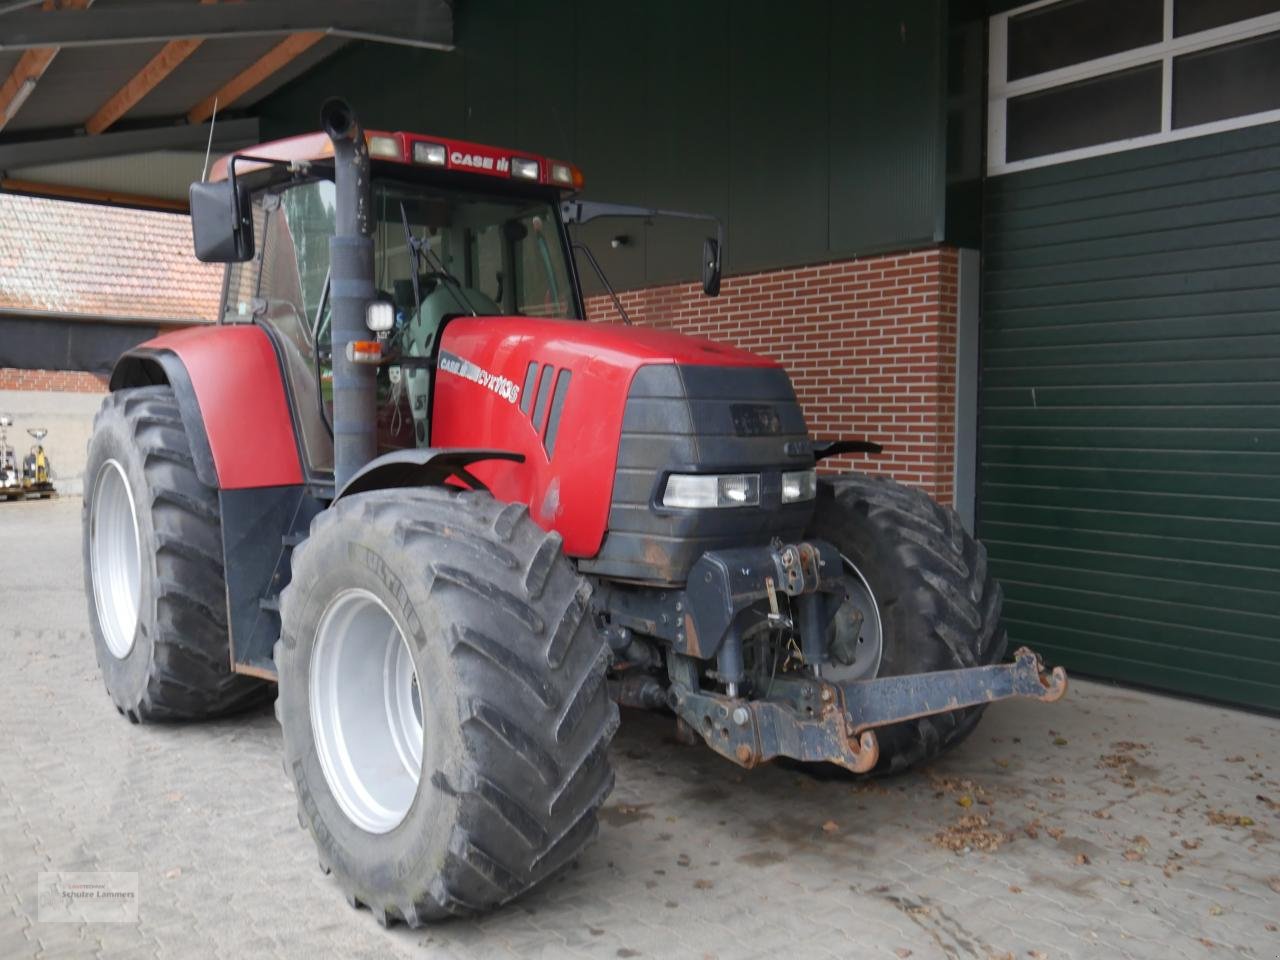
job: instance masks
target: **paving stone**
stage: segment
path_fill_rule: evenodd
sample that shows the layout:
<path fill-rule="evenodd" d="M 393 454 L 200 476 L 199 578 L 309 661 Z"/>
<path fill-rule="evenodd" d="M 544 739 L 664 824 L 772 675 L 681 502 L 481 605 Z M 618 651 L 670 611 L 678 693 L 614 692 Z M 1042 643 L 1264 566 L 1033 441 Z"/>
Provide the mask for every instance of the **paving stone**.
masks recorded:
<path fill-rule="evenodd" d="M 294 796 L 279 764 L 280 736 L 270 711 L 201 725 L 138 727 L 119 718 L 102 688 L 87 627 L 79 558 L 79 501 L 0 504 L 0 545 L 40 539 L 40 551 L 0 551 L 0 638 L 6 660 L 0 705 L 0 957 L 570 957 L 896 957 L 987 957 L 1132 958 L 1273 957 L 1280 934 L 1265 928 L 1280 917 L 1280 816 L 1259 796 L 1279 803 L 1278 720 L 1097 683 L 1077 682 L 1061 704 L 1006 703 L 993 706 L 971 741 L 927 770 L 871 784 L 816 778 L 776 765 L 747 773 L 701 749 L 672 745 L 668 719 L 628 713 L 612 753 L 619 781 L 598 841 L 561 880 L 491 916 L 416 931 L 380 928 L 367 911 L 349 911 L 332 879 L 318 874 L 312 841 L 296 824 Z M 134 924 L 48 924 L 37 920 L 36 874 L 71 868 L 139 873 L 139 921 Z M 969 815 L 984 815 L 1000 842 L 994 851 L 951 852 L 934 843 L 935 835 Z"/>

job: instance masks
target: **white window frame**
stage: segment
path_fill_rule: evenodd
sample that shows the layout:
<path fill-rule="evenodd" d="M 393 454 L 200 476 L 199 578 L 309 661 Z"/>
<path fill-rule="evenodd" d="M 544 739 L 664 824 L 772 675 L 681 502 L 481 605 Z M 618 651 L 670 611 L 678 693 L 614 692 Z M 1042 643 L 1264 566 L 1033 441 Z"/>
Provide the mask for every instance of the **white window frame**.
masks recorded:
<path fill-rule="evenodd" d="M 1280 108 L 1178 129 L 1172 128 L 1172 98 L 1173 58 L 1183 54 L 1280 31 L 1280 13 L 1271 13 L 1176 38 L 1173 34 L 1173 0 L 1164 0 L 1162 41 L 1009 82 L 1008 78 L 1008 18 L 1058 3 L 1062 0 L 1039 0 L 989 18 L 989 43 L 987 147 L 987 175 L 999 175 L 1267 123 L 1280 121 Z M 1159 132 L 1021 160 L 1005 162 L 1008 99 L 1155 62 L 1162 63 L 1161 128 Z"/>

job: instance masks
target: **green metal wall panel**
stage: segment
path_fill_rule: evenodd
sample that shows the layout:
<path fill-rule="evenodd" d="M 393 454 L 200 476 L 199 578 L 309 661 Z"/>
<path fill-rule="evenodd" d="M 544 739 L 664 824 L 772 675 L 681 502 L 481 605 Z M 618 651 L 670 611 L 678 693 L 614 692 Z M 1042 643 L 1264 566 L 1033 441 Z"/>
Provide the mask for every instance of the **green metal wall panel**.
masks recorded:
<path fill-rule="evenodd" d="M 452 54 L 355 43 L 267 98 L 259 107 L 264 133 L 274 138 L 314 128 L 319 102 L 334 93 L 348 97 L 368 126 L 429 131 L 534 150 L 574 161 L 585 171 L 589 198 L 716 213 L 728 221 L 727 268 L 741 272 L 913 247 L 942 239 L 945 159 L 943 100 L 946 12 L 943 0 L 797 0 L 784 9 L 762 0 L 654 0 L 640 5 L 561 0 L 522 4 L 511 0 L 468 0 L 457 4 Z M 650 226 L 613 222 L 582 231 L 617 287 L 635 287 L 696 277 L 702 230 L 663 222 Z M 629 242 L 616 251 L 607 242 L 621 233 Z"/>
<path fill-rule="evenodd" d="M 1280 710 L 1280 269 L 1280 125 L 1270 125 L 996 178 L 986 183 L 979 500 L 979 530 L 1006 590 L 1006 617 L 1013 641 L 1032 644 L 1069 668 L 1226 701 Z"/>

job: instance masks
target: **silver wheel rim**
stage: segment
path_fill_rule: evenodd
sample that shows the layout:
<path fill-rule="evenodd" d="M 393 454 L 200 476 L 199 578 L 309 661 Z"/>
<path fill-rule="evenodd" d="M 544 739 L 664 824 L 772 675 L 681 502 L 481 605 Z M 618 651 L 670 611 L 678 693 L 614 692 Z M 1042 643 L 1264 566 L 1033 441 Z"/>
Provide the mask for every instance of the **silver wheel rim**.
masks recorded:
<path fill-rule="evenodd" d="M 90 552 L 91 575 L 97 617 L 109 652 L 117 659 L 125 659 L 133 648 L 139 613 L 141 578 L 141 554 L 136 512 L 132 493 L 121 464 L 112 458 L 101 466 L 94 481 L 90 518 Z"/>
<path fill-rule="evenodd" d="M 326 608 L 319 625 L 310 668 L 310 708 L 313 735 L 328 787 L 344 814 L 361 829 L 377 834 L 389 832 L 404 820 L 416 795 L 422 766 L 423 732 L 420 687 L 411 649 L 398 624 L 380 599 L 365 589 L 352 588 L 340 592 Z"/>
<path fill-rule="evenodd" d="M 878 675 L 883 655 L 883 628 L 877 602 L 868 582 L 856 565 L 841 555 L 850 580 L 849 596 L 838 610 L 834 622 L 834 630 L 850 629 L 852 613 L 856 610 L 862 613 L 861 628 L 853 645 L 855 656 L 853 663 L 847 665 L 831 661 L 824 665 L 822 671 L 823 679 L 839 682 L 873 679 Z"/>

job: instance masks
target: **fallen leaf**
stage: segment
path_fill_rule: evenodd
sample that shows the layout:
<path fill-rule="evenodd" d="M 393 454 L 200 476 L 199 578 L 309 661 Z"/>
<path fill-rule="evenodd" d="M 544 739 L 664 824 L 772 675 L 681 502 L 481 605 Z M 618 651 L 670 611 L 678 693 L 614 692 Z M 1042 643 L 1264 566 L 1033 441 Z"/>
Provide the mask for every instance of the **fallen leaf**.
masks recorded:
<path fill-rule="evenodd" d="M 706 879 L 700 879 L 695 880 L 694 885 L 695 889 L 704 890 L 708 890 L 714 887 L 713 881 Z"/>
<path fill-rule="evenodd" d="M 1253 819 L 1245 815 L 1241 815 L 1225 811 L 1209 810 L 1206 815 L 1210 823 L 1216 825 L 1250 827 L 1254 825 Z"/>
<path fill-rule="evenodd" d="M 1112 742 L 1111 748 L 1116 751 L 1120 752 L 1145 751 L 1149 749 L 1148 745 L 1144 743 L 1124 740 Z"/>
<path fill-rule="evenodd" d="M 972 796 L 965 795 L 956 799 L 956 804 L 964 808 L 968 808 L 972 806 L 974 802 Z"/>
<path fill-rule="evenodd" d="M 999 758 L 995 758 L 994 761 L 996 764 L 1002 768 L 1009 768 L 1010 761 L 1006 759 Z"/>
<path fill-rule="evenodd" d="M 1276 924 L 1272 923 L 1265 924 L 1265 929 L 1269 932 L 1275 932 L 1280 929 Z"/>
<path fill-rule="evenodd" d="M 1046 832 L 1052 839 L 1059 840 L 1066 833 L 1064 828 L 1046 827 Z"/>
<path fill-rule="evenodd" d="M 1143 859 L 1143 854 L 1139 851 L 1135 849 L 1126 849 L 1123 854 L 1124 859 L 1131 862 Z"/>
<path fill-rule="evenodd" d="M 1009 893 L 1018 894 L 1022 893 L 1022 888 L 1016 885 L 1010 885 L 1008 888 Z"/>
<path fill-rule="evenodd" d="M 895 954 L 900 958 L 906 958 L 912 955 L 913 951 L 904 947 L 895 948 Z"/>
<path fill-rule="evenodd" d="M 1226 911 L 1220 906 L 1215 904 L 1210 907 L 1209 911 L 1210 915 L 1215 916 L 1220 916 Z"/>
<path fill-rule="evenodd" d="M 822 824 L 821 829 L 827 833 L 835 833 L 839 831 L 839 825 L 833 820 L 828 820 Z"/>
<path fill-rule="evenodd" d="M 1132 887 L 1133 881 L 1126 878 L 1122 878 L 1117 881 L 1121 886 Z"/>
<path fill-rule="evenodd" d="M 1068 745 L 1069 741 L 1064 737 L 1059 736 L 1054 738 L 1053 743 L 1054 745 L 1059 747 Z"/>
<path fill-rule="evenodd" d="M 1207 938 L 1199 938 L 1199 942 L 1204 946 L 1211 949 L 1216 947 L 1217 945 L 1215 942 Z"/>
<path fill-rule="evenodd" d="M 1274 892 L 1280 894 L 1280 876 L 1273 876 L 1267 879 L 1267 883 L 1270 889 Z"/>
<path fill-rule="evenodd" d="M 1080 853 L 1076 855 L 1074 863 L 1077 865 L 1087 865 L 1091 863 L 1090 859 L 1085 853 Z"/>
<path fill-rule="evenodd" d="M 1047 954 L 1042 951 L 1033 949 L 1027 951 L 1027 955 L 1033 959 L 1031 960 L 1047 960 Z"/>
<path fill-rule="evenodd" d="M 1094 810 L 1091 815 L 1095 818 L 1102 820 L 1108 820 L 1112 819 L 1112 814 L 1105 809 L 1099 808 L 1101 809 Z"/>
<path fill-rule="evenodd" d="M 1198 849 L 1201 845 L 1202 841 L 1197 838 L 1190 838 L 1181 840 L 1181 846 L 1187 850 L 1193 850 Z"/>
<path fill-rule="evenodd" d="M 1229 763 L 1240 763 L 1245 762 L 1245 757 L 1241 755 L 1236 755 L 1226 758 L 1224 762 Z"/>
<path fill-rule="evenodd" d="M 1011 839 L 1009 834 L 991 829 L 988 818 L 980 814 L 969 814 L 959 818 L 956 822 L 935 834 L 932 839 L 934 845 L 956 852 L 966 852 L 971 849 L 992 852 Z"/>
<path fill-rule="evenodd" d="M 1280 812 L 1280 803 L 1274 801 L 1265 795 L 1258 794 L 1255 799 L 1266 806 L 1273 812 Z"/>

